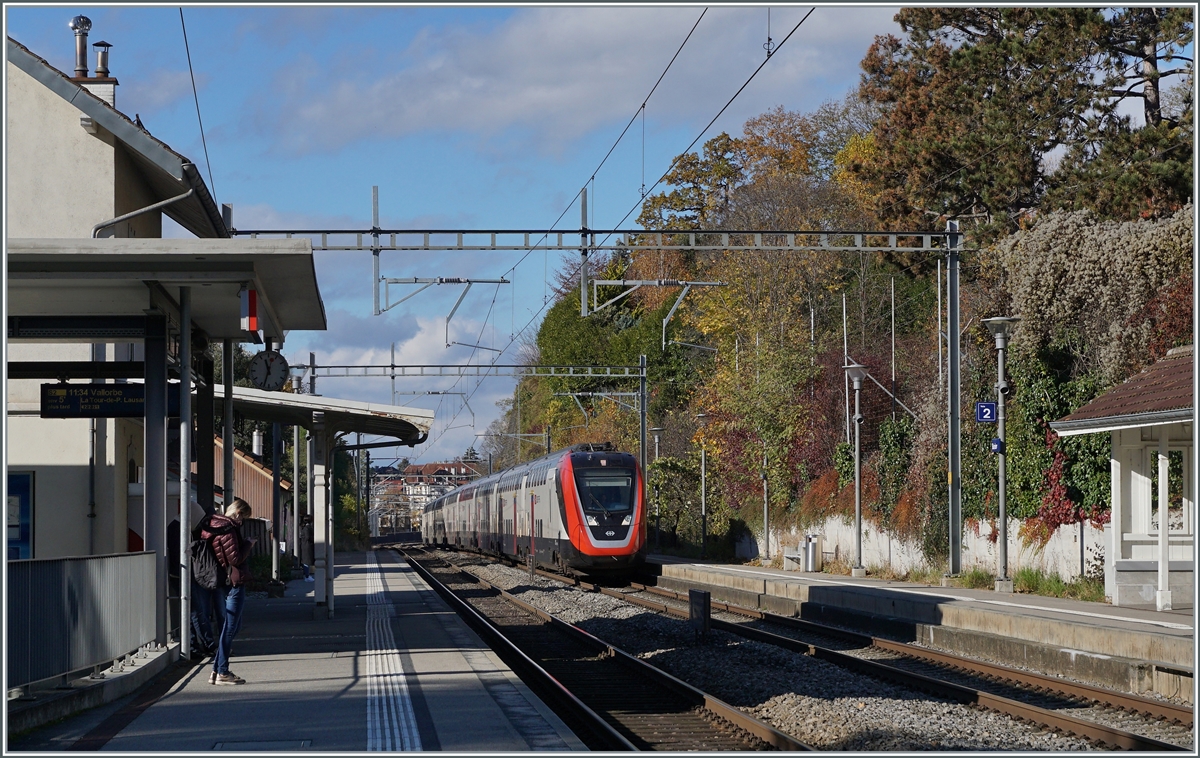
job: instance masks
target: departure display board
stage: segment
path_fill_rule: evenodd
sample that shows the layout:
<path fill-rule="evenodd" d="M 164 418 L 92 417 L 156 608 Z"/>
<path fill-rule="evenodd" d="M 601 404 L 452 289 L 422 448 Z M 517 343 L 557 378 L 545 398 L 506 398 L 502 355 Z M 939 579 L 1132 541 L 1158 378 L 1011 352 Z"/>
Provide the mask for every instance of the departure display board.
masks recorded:
<path fill-rule="evenodd" d="M 94 418 L 143 417 L 145 405 L 144 396 L 145 386 L 141 384 L 124 383 L 116 384 L 56 384 L 41 384 L 41 398 L 40 417 L 45 418 Z M 178 415 L 178 385 L 170 385 L 168 389 L 168 415 Z"/>

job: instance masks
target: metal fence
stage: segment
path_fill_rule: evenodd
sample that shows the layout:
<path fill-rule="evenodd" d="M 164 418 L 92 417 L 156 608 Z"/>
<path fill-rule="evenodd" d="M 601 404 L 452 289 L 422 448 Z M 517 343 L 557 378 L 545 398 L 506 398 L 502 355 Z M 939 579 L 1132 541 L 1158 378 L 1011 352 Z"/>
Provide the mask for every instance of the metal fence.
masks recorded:
<path fill-rule="evenodd" d="M 7 561 L 7 689 L 11 689 L 110 662 L 155 639 L 155 555 L 151 552 L 55 559 Z"/>

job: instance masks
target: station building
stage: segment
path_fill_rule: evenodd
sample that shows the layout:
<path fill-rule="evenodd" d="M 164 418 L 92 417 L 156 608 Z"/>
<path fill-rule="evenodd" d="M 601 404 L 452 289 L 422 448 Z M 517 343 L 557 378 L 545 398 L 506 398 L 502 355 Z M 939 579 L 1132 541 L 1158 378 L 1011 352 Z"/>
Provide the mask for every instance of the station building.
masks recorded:
<path fill-rule="evenodd" d="M 395 437 L 393 444 L 415 444 L 427 438 L 433 412 L 235 387 L 215 375 L 206 347 L 222 343 L 227 365 L 238 341 L 281 347 L 287 332 L 327 328 L 309 239 L 235 239 L 231 233 L 232 207 L 218 206 L 195 164 L 117 109 L 118 82 L 108 67 L 108 43 L 98 43 L 97 75 L 88 76 L 87 18 L 75 18 L 75 76 L 68 75 L 11 37 L 6 40 L 7 153 L 6 234 L 7 275 L 6 442 L 8 689 L 105 664 L 148 644 L 186 655 L 188 626 L 179 624 L 179 604 L 188 598 L 168 598 L 168 572 L 187 574 L 187 565 L 169 565 L 168 555 L 180 555 L 169 525 L 179 519 L 179 492 L 187 493 L 191 521 L 235 495 L 258 502 L 264 470 L 231 455 L 233 415 L 302 428 L 309 440 L 308 515 L 313 516 L 315 548 L 314 616 L 332 618 L 334 557 L 327 460 L 338 437 L 356 433 Z M 163 239 L 163 214 L 192 236 Z"/>

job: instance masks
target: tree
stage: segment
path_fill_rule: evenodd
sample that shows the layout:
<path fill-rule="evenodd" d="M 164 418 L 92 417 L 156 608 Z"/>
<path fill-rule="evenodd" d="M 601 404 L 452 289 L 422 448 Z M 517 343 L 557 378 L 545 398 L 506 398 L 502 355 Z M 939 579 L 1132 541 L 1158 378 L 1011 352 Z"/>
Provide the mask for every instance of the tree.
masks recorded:
<path fill-rule="evenodd" d="M 1107 145 L 1137 130 L 1116 110 L 1122 99 L 1141 96 L 1147 103 L 1149 128 L 1156 128 L 1159 115 L 1157 80 L 1186 70 L 1158 71 L 1155 49 L 1172 55 L 1192 38 L 1190 24 L 1179 14 L 1135 11 L 1113 12 L 1082 8 L 904 9 L 895 17 L 909 36 L 904 42 L 891 35 L 877 38 L 863 61 L 863 95 L 885 109 L 874 130 L 875 152 L 870 161 L 855 161 L 849 169 L 873 189 L 878 214 L 885 223 L 924 229 L 941 218 L 965 219 L 976 225 L 975 238 L 986 240 L 1011 232 L 1043 205 L 1054 168 L 1050 155 L 1066 149 L 1076 169 L 1089 169 Z M 1171 178 L 1157 181 L 1174 200 L 1159 200 L 1156 207 L 1169 208 L 1190 195 L 1190 185 Z M 1152 151 L 1125 150 L 1123 156 L 1138 154 L 1155 164 L 1160 156 Z M 1137 76 L 1126 75 L 1135 52 L 1143 67 Z M 1108 201 L 1108 208 L 1124 210 L 1137 203 Z M 1133 182 L 1126 192 L 1146 194 L 1142 187 Z M 1161 173 L 1154 164 L 1146 169 L 1152 176 Z M 1094 163 L 1102 173 L 1111 161 Z"/>
<path fill-rule="evenodd" d="M 740 141 L 723 132 L 704 143 L 702 156 L 695 153 L 686 153 L 678 157 L 664 180 L 676 189 L 648 197 L 638 218 L 638 223 L 648 230 L 680 230 L 710 228 L 713 221 L 728 204 L 731 192 L 742 180 L 745 171 L 737 158 L 742 146 Z"/>

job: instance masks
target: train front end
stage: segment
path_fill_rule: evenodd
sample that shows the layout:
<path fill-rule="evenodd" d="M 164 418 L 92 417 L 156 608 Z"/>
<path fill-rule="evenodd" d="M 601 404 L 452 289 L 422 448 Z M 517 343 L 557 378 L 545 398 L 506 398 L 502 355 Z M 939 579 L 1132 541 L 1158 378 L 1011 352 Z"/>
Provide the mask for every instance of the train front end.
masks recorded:
<path fill-rule="evenodd" d="M 567 568 L 587 575 L 629 574 L 643 562 L 646 546 L 647 523 L 641 471 L 635 456 L 628 453 L 605 451 L 570 451 L 559 464 L 562 503 L 570 544 L 564 555 Z"/>

